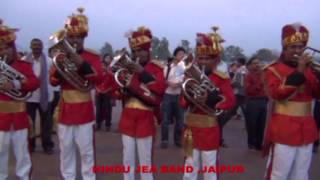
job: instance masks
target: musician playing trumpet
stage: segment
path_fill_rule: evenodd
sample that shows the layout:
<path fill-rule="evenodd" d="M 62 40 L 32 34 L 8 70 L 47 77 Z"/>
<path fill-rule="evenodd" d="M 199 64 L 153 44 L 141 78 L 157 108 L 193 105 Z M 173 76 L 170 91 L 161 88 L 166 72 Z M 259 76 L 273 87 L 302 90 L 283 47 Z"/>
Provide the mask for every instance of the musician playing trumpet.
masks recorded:
<path fill-rule="evenodd" d="M 312 116 L 311 105 L 313 98 L 320 98 L 320 88 L 319 79 L 308 64 L 310 64 L 311 56 L 303 52 L 308 42 L 309 33 L 306 27 L 300 24 L 289 24 L 282 27 L 282 53 L 278 60 L 274 62 L 265 68 L 266 87 L 269 98 L 273 103 L 273 110 L 271 113 L 266 133 L 265 148 L 269 153 L 268 163 L 266 173 L 266 179 L 277 180 L 283 180 L 287 179 L 298 180 L 308 180 L 308 170 L 310 166 L 312 154 L 312 146 L 314 141 L 318 139 L 316 123 Z"/>
<path fill-rule="evenodd" d="M 74 65 L 76 69 L 68 69 L 75 74 L 71 76 L 78 76 L 88 82 L 93 86 L 101 82 L 102 70 L 102 66 L 100 56 L 96 53 L 90 50 L 84 48 L 84 41 L 88 33 L 88 19 L 83 13 L 83 8 L 78 8 L 79 14 L 74 14 L 67 19 L 64 30 L 57 33 L 51 39 L 60 38 L 65 40 L 73 47 L 69 47 L 66 43 L 61 47 L 54 46 L 50 48 L 61 50 L 66 54 L 66 59 L 62 59 L 62 61 L 68 61 L 69 64 L 66 64 L 66 68 L 61 68 L 59 72 L 57 66 L 52 66 L 50 74 L 50 83 L 54 86 L 61 85 L 61 96 L 59 104 L 59 108 L 56 108 L 55 117 L 58 117 L 58 132 L 60 151 L 60 170 L 64 179 L 76 179 L 76 149 L 78 146 L 81 160 L 81 171 L 82 179 L 88 179 L 92 180 L 96 179 L 95 173 L 91 170 L 95 163 L 94 140 L 94 123 L 95 117 L 92 97 L 90 93 L 90 89 L 85 89 L 87 86 L 83 84 L 75 83 L 68 78 L 67 74 L 62 73 L 62 70 Z M 58 55 L 56 54 L 52 59 L 57 59 Z"/>
<path fill-rule="evenodd" d="M 31 171 L 32 165 L 28 148 L 28 143 L 27 139 L 28 135 L 29 119 L 26 109 L 25 100 L 16 100 L 15 97 L 8 96 L 5 92 L 15 89 L 24 92 L 30 92 L 36 90 L 39 86 L 41 84 L 33 72 L 32 66 L 29 62 L 18 59 L 15 41 L 16 37 L 15 33 L 17 30 L 4 25 L 0 21 L 0 59 L 6 63 L 8 67 L 22 74 L 25 78 L 21 79 L 13 79 L 11 80 L 3 78 L 7 75 L 13 75 L 11 74 L 6 74 L 7 71 L 2 67 L 0 69 L 1 77 L 0 94 L 0 168 L 0 179 L 8 179 L 8 171 L 9 149 L 11 142 L 16 161 L 16 176 L 20 179 L 27 180 L 31 178 Z"/>
<path fill-rule="evenodd" d="M 185 150 L 186 156 L 185 166 L 193 166 L 193 172 L 185 172 L 183 179 L 188 180 L 196 180 L 200 169 L 205 169 L 219 165 L 217 159 L 220 143 L 220 128 L 217 121 L 217 115 L 203 111 L 202 109 L 192 103 L 188 98 L 181 96 L 180 103 L 183 107 L 191 107 L 189 113 L 186 117 L 186 123 L 187 127 L 183 136 L 183 145 Z M 227 75 L 217 70 L 217 66 L 220 61 L 222 49 L 221 43 L 224 42 L 216 32 L 209 34 L 197 33 L 196 56 L 196 62 L 201 69 L 203 69 L 204 75 L 208 77 L 209 80 L 217 89 L 210 92 L 209 91 L 202 97 L 194 99 L 198 104 L 204 104 L 213 109 L 220 110 L 225 110 L 231 108 L 235 103 L 235 97 L 231 85 L 230 80 Z M 217 179 L 217 174 L 213 172 L 202 172 L 205 180 L 209 180 Z M 200 160 L 200 159 L 202 159 L 202 164 Z"/>

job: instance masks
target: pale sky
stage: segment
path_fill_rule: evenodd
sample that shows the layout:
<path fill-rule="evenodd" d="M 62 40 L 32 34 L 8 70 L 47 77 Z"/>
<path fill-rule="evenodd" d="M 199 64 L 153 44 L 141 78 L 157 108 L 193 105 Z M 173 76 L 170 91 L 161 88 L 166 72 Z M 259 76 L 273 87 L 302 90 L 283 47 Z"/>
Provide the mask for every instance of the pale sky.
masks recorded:
<path fill-rule="evenodd" d="M 310 38 L 309 45 L 320 50 L 320 0 L 314 0 L 197 0 L 1 0 L 0 13 L 0 17 L 6 25 L 19 28 L 17 43 L 22 50 L 28 50 L 30 40 L 35 37 L 42 39 L 47 44 L 49 36 L 54 32 L 62 28 L 64 22 L 67 17 L 76 11 L 77 7 L 81 6 L 85 8 L 85 13 L 89 19 L 89 35 L 86 40 L 86 47 L 98 50 L 103 46 L 104 42 L 108 41 L 112 44 L 114 49 L 118 49 L 128 45 L 128 41 L 124 36 L 125 32 L 131 29 L 135 29 L 139 26 L 143 25 L 149 27 L 154 35 L 160 38 L 165 37 L 169 40 L 171 51 L 179 44 L 181 39 L 188 39 L 193 47 L 195 43 L 195 36 L 197 32 L 202 32 L 206 33 L 211 31 L 210 27 L 216 25 L 220 27 L 219 32 L 226 41 L 223 46 L 234 45 L 242 47 L 245 51 L 245 55 L 250 55 L 260 48 L 281 49 L 281 29 L 284 25 L 289 23 L 300 22 L 306 26 L 310 32 Z"/>

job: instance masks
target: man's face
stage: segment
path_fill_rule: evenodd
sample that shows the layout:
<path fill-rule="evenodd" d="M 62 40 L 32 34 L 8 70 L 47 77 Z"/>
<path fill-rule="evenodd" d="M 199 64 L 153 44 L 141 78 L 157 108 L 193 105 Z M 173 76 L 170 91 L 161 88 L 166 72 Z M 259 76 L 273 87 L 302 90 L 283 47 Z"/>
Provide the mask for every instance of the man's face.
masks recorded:
<path fill-rule="evenodd" d="M 260 60 L 258 59 L 254 59 L 251 63 L 250 67 L 251 69 L 251 70 L 255 71 L 259 71 L 260 69 Z"/>
<path fill-rule="evenodd" d="M 286 62 L 287 63 L 294 66 L 297 66 L 298 62 L 297 61 L 299 56 L 301 56 L 305 48 L 305 46 L 302 42 L 299 42 L 292 44 L 284 48 L 284 52 L 283 50 L 284 55 L 284 59 Z"/>
<path fill-rule="evenodd" d="M 217 58 L 219 57 L 212 58 L 214 57 L 208 56 L 197 56 L 196 61 L 198 65 L 200 68 L 201 69 L 205 68 L 204 69 L 204 70 L 207 75 L 211 73 L 214 67 L 215 63 L 218 59 Z"/>
<path fill-rule="evenodd" d="M 232 72 L 236 72 L 237 68 L 238 68 L 237 64 L 232 64 L 234 65 L 230 66 L 230 70 L 228 71 Z"/>
<path fill-rule="evenodd" d="M 69 42 L 72 47 L 76 48 L 77 53 L 78 52 L 84 49 L 84 43 L 85 37 L 84 37 L 81 35 L 72 35 L 68 34 L 66 38 L 68 42 Z"/>
<path fill-rule="evenodd" d="M 41 54 L 43 49 L 43 43 L 41 41 L 37 40 L 33 40 L 30 45 L 30 47 L 32 51 L 33 54 Z"/>
<path fill-rule="evenodd" d="M 182 51 L 178 51 L 176 55 L 176 58 L 179 63 L 185 55 L 185 52 L 181 50 Z"/>
<path fill-rule="evenodd" d="M 132 50 L 133 60 L 136 61 L 138 60 L 139 64 L 141 64 L 143 66 L 147 64 L 149 60 L 149 51 L 143 50 L 134 50 L 133 52 Z"/>
<path fill-rule="evenodd" d="M 112 59 L 113 58 L 109 55 L 107 56 L 105 56 L 103 60 L 103 62 L 107 65 L 109 65 L 111 63 Z"/>
<path fill-rule="evenodd" d="M 13 61 L 14 56 L 15 52 L 15 50 L 12 46 L 4 45 L 0 44 L 0 59 L 4 59 L 5 57 L 6 61 L 6 62 L 10 62 Z"/>
<path fill-rule="evenodd" d="M 58 48 L 52 48 L 49 50 L 49 54 L 48 54 L 50 58 L 52 58 L 56 55 L 62 51 Z"/>

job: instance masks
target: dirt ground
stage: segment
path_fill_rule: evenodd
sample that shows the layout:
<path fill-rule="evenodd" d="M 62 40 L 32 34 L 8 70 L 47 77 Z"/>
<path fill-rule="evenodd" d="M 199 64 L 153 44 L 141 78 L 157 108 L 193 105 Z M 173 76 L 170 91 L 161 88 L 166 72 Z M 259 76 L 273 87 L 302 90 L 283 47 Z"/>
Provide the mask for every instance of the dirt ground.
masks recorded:
<path fill-rule="evenodd" d="M 243 120 L 232 120 L 225 126 L 224 135 L 228 148 L 221 148 L 219 152 L 221 165 L 232 166 L 239 165 L 245 168 L 243 173 L 221 173 L 221 180 L 263 180 L 267 157 L 262 159 L 261 152 L 247 150 L 246 142 L 246 134 Z M 117 133 L 117 127 L 119 116 L 121 109 L 119 103 L 117 103 L 117 107 L 114 108 L 113 117 L 113 123 L 111 132 L 107 132 L 103 130 L 96 132 L 96 153 L 97 165 L 104 166 L 116 166 L 122 164 L 122 150 L 121 137 L 119 133 Z M 59 170 L 59 149 L 56 135 L 54 135 L 55 147 L 55 151 L 53 155 L 47 155 L 43 153 L 40 143 L 40 139 L 38 139 L 36 152 L 32 153 L 33 171 L 33 176 L 35 180 L 53 180 L 62 179 Z M 184 161 L 182 150 L 174 146 L 172 141 L 168 149 L 160 149 L 159 134 L 160 130 L 158 127 L 158 136 L 155 143 L 154 161 L 158 171 L 161 166 L 182 166 Z M 316 180 L 320 179 L 320 155 L 314 153 L 310 170 L 310 180 Z M 182 179 L 182 173 L 155 173 L 155 180 L 165 180 Z M 121 173 L 97 173 L 97 180 L 107 179 L 118 180 L 123 179 L 123 178 Z M 14 169 L 15 161 L 11 152 L 9 174 L 10 172 L 9 180 L 14 179 Z M 81 179 L 80 174 L 80 170 L 79 159 L 77 162 L 77 179 Z M 173 128 L 170 126 L 170 140 L 172 140 Z M 139 177 L 138 173 L 136 176 Z"/>

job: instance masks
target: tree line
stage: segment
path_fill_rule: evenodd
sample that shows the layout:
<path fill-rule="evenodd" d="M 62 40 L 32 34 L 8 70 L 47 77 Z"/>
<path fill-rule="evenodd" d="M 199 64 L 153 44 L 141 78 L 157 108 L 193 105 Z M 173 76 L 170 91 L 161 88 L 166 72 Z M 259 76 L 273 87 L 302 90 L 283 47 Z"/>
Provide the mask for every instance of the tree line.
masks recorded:
<path fill-rule="evenodd" d="M 275 60 L 279 57 L 280 53 L 276 50 L 269 49 L 267 48 L 263 48 L 258 50 L 250 56 L 246 56 L 243 49 L 239 46 L 234 45 L 230 45 L 226 47 L 225 47 L 222 55 L 222 59 L 227 63 L 230 64 L 240 58 L 244 58 L 247 59 L 253 56 L 255 56 L 259 58 L 263 63 L 269 63 Z M 169 47 L 169 42 L 164 36 L 163 38 L 153 37 L 152 42 L 152 58 L 155 58 L 161 60 L 166 60 L 170 57 L 172 56 L 172 52 L 170 52 Z M 116 54 L 118 50 L 114 51 L 111 44 L 107 42 L 106 42 L 102 48 L 100 50 L 101 55 L 103 55 L 107 53 L 112 55 Z M 190 42 L 187 40 L 181 40 L 181 41 L 178 46 L 182 46 L 188 53 L 194 52 L 194 48 L 190 47 Z M 320 61 L 320 56 L 317 56 L 315 59 Z"/>

